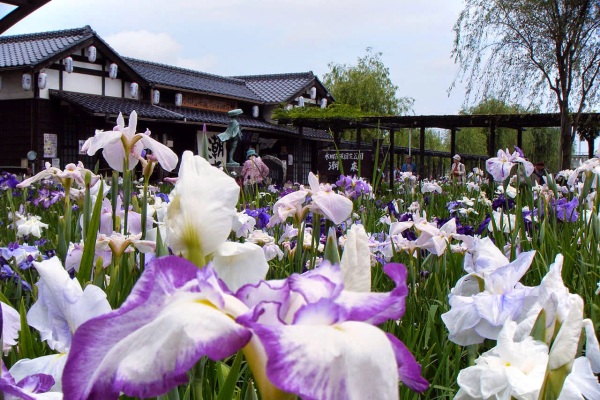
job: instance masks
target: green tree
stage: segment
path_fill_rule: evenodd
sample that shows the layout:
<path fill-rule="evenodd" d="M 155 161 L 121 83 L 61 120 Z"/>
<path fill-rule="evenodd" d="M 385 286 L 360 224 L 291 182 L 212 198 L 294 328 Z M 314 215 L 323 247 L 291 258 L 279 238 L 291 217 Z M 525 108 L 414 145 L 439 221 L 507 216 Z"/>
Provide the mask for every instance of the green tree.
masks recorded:
<path fill-rule="evenodd" d="M 394 85 L 390 77 L 389 69 L 383 62 L 381 52 L 375 52 L 369 47 L 363 57 L 359 57 L 356 65 L 351 65 L 332 63 L 327 64 L 331 71 L 324 75 L 323 82 L 337 102 L 359 107 L 362 112 L 378 115 L 398 115 L 405 114 L 412 110 L 414 99 L 406 97 L 397 97 L 398 86 Z"/>
<path fill-rule="evenodd" d="M 519 102 L 528 97 L 533 104 L 547 106 L 558 110 L 561 116 L 560 152 L 562 168 L 569 168 L 573 141 L 580 114 L 594 104 L 599 99 L 600 49 L 600 0 L 466 0 L 466 4 L 454 27 L 455 37 L 453 55 L 460 68 L 457 81 L 466 80 L 467 90 L 466 103 L 473 96 L 478 99 L 493 96 L 510 102 Z"/>
<path fill-rule="evenodd" d="M 331 70 L 323 76 L 323 82 L 330 92 L 337 103 L 358 107 L 362 113 L 373 115 L 401 115 L 410 112 L 414 103 L 414 99 L 407 97 L 397 97 L 398 87 L 391 81 L 389 69 L 383 62 L 381 52 L 375 52 L 369 47 L 363 57 L 358 57 L 356 65 L 329 63 L 328 66 Z M 377 136 L 377 131 L 362 131 L 363 138 L 368 139 Z M 344 136 L 349 139 L 348 135 Z"/>
<path fill-rule="evenodd" d="M 550 171 L 557 171 L 560 165 L 559 152 L 559 141 L 560 133 L 558 129 L 550 128 L 534 128 L 523 131 L 522 149 L 526 157 L 533 162 L 544 162 Z M 487 145 L 489 129 L 485 128 L 463 128 L 456 134 L 456 149 L 459 154 L 487 154 Z M 475 115 L 506 114 L 520 114 L 533 111 L 516 104 L 512 105 L 497 99 L 489 98 L 472 107 L 462 110 L 460 114 Z M 517 130 L 508 128 L 496 128 L 496 148 L 513 150 L 517 143 Z"/>

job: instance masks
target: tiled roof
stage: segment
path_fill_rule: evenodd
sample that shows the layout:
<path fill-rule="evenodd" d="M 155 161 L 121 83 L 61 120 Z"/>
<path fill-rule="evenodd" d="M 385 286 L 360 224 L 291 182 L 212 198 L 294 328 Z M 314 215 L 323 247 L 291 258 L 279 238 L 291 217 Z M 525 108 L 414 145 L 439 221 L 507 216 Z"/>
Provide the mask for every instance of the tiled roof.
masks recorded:
<path fill-rule="evenodd" d="M 305 72 L 303 73 L 295 73 L 245 76 L 236 76 L 232 78 L 243 80 L 246 84 L 255 94 L 266 102 L 271 103 L 277 103 L 286 101 L 311 84 L 316 78 L 313 72 Z"/>
<path fill-rule="evenodd" d="M 331 134 L 324 130 L 316 129 L 308 127 L 303 127 L 302 132 L 302 136 L 308 138 L 313 139 L 317 139 L 323 141 L 332 141 L 333 143 L 333 138 Z"/>
<path fill-rule="evenodd" d="M 75 45 L 94 36 L 94 31 L 88 26 L 81 28 L 57 31 L 9 36 L 0 36 L 0 68 L 20 67 L 30 65 L 36 65 Z"/>
<path fill-rule="evenodd" d="M 120 98 L 51 90 L 50 93 L 51 97 L 64 100 L 82 109 L 89 114 L 105 114 L 116 115 L 121 112 L 126 115 L 130 115 L 135 110 L 140 118 L 145 118 L 163 120 L 173 120 L 212 124 L 228 125 L 229 119 L 228 114 L 211 111 L 170 106 L 157 106 L 136 100 Z M 272 124 L 260 119 L 243 116 L 237 117 L 242 128 L 251 128 L 271 131 L 292 136 L 298 136 L 297 128 Z M 310 128 L 304 128 L 302 136 L 309 139 L 332 139 L 324 131 L 320 131 Z"/>
<path fill-rule="evenodd" d="M 119 98 L 60 91 L 50 90 L 51 97 L 59 98 L 75 105 L 83 109 L 90 114 L 99 113 L 104 113 L 116 115 L 122 113 L 128 115 L 135 110 L 140 118 L 164 119 L 171 120 L 184 120 L 183 116 L 165 109 L 161 107 L 131 99 Z"/>
<path fill-rule="evenodd" d="M 249 101 L 262 103 L 264 101 L 246 86 L 244 81 L 238 79 L 219 76 L 177 67 L 156 63 L 124 57 L 124 60 L 139 74 L 150 83 L 197 91 L 211 94 L 228 96 Z"/>

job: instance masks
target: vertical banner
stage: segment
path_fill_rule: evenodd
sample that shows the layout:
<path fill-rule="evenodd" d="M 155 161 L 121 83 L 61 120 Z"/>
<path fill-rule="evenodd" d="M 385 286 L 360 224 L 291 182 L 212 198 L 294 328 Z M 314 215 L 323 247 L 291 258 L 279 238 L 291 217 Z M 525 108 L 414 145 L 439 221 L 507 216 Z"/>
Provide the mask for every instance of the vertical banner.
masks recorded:
<path fill-rule="evenodd" d="M 218 138 L 217 133 L 202 131 L 197 131 L 197 144 L 198 154 L 201 148 L 204 135 L 208 136 L 207 137 L 209 154 L 208 162 L 212 165 L 220 167 L 221 166 L 225 166 L 226 162 L 226 152 L 225 143 Z"/>
<path fill-rule="evenodd" d="M 43 158 L 57 158 L 57 153 L 58 141 L 57 134 L 45 133 L 43 135 Z"/>

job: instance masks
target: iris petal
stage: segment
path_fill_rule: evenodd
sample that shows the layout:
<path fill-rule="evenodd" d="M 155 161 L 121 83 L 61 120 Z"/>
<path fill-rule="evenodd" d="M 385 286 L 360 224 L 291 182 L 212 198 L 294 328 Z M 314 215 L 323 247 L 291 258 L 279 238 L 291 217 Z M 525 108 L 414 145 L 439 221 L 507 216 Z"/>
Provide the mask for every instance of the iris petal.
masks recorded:
<path fill-rule="evenodd" d="M 174 387 L 187 381 L 186 372 L 204 355 L 215 360 L 232 355 L 244 346 L 251 338 L 251 332 L 234 322 L 233 318 L 217 307 L 208 297 L 214 296 L 222 296 L 221 305 L 227 304 L 227 295 L 219 291 L 211 268 L 207 267 L 200 271 L 189 261 L 176 257 L 166 257 L 150 263 L 134 287 L 130 295 L 120 309 L 87 322 L 77 330 L 64 373 L 63 388 L 66 399 L 117 399 L 120 392 L 137 397 L 153 397 L 164 393 Z M 208 296 L 199 291 L 198 274 L 205 274 Z"/>

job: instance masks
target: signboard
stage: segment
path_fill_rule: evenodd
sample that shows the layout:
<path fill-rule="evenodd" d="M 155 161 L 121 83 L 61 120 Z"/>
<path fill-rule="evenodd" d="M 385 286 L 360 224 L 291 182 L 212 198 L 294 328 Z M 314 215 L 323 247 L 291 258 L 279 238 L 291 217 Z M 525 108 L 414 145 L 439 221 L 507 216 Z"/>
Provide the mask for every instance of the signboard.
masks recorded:
<path fill-rule="evenodd" d="M 233 109 L 239 108 L 237 102 L 233 100 L 225 99 L 220 99 L 203 96 L 198 95 L 190 93 L 183 93 L 182 100 L 182 106 L 192 108 L 208 110 L 222 112 L 227 112 Z"/>
<path fill-rule="evenodd" d="M 202 145 L 202 139 L 203 135 L 207 135 L 208 149 L 208 160 L 211 165 L 216 166 L 225 166 L 226 162 L 226 152 L 225 143 L 220 140 L 217 133 L 209 132 L 197 131 L 197 139 L 198 149 L 200 149 Z"/>
<path fill-rule="evenodd" d="M 45 133 L 43 135 L 43 158 L 57 158 L 57 153 L 58 141 L 57 134 Z"/>
<path fill-rule="evenodd" d="M 318 171 L 320 177 L 327 177 L 328 182 L 335 182 L 342 173 L 342 167 L 344 175 L 364 177 L 368 179 L 372 176 L 373 164 L 371 151 L 355 150 L 340 150 L 336 152 L 335 150 L 323 150 L 319 152 L 318 161 Z"/>

